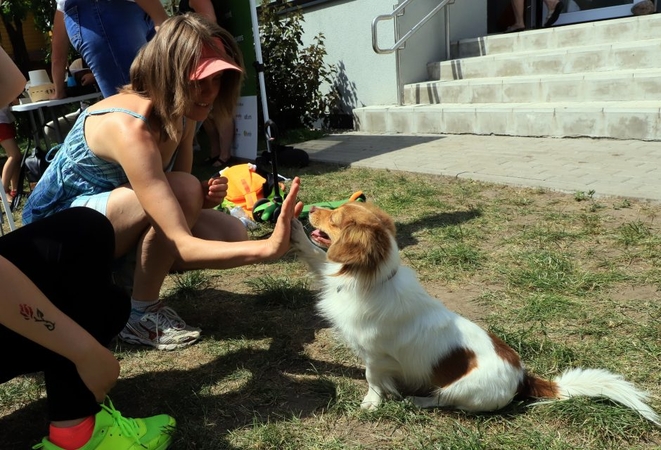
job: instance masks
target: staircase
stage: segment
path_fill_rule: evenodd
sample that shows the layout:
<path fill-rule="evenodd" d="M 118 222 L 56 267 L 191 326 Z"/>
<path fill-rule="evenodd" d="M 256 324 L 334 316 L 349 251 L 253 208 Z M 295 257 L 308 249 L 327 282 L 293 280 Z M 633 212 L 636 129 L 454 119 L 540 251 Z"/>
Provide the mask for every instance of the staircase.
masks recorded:
<path fill-rule="evenodd" d="M 363 132 L 386 133 L 478 134 L 556 137 L 590 137 L 645 140 L 661 140 L 661 36 L 661 13 L 644 16 L 631 17 L 463 40 L 452 45 L 453 60 L 428 63 L 429 81 L 407 85 L 404 91 L 405 105 L 373 106 L 354 109 L 356 129 Z"/>

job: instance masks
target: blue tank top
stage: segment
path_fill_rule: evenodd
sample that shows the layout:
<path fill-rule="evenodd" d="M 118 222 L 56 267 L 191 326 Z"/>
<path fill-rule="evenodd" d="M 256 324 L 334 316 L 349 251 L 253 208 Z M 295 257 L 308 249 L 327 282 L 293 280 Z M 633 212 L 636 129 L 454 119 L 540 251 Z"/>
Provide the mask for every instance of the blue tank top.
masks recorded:
<path fill-rule="evenodd" d="M 110 191 L 129 182 L 126 174 L 120 164 L 104 160 L 95 155 L 88 146 L 84 134 L 84 124 L 87 116 L 119 112 L 126 113 L 147 123 L 147 119 L 143 116 L 130 110 L 118 108 L 111 108 L 93 111 L 84 110 L 78 118 L 33 191 L 29 197 L 23 209 L 22 222 L 26 224 L 46 217 L 69 207 L 76 198 Z"/>

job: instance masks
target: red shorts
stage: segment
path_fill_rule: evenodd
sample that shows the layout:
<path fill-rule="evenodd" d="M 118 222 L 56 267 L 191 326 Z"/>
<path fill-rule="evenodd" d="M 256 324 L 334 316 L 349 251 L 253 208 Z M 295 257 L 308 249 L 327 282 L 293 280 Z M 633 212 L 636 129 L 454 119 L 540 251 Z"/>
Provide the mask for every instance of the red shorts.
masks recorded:
<path fill-rule="evenodd" d="M 0 123 L 0 142 L 1 142 L 8 139 L 14 139 L 16 136 L 16 129 L 13 123 Z"/>

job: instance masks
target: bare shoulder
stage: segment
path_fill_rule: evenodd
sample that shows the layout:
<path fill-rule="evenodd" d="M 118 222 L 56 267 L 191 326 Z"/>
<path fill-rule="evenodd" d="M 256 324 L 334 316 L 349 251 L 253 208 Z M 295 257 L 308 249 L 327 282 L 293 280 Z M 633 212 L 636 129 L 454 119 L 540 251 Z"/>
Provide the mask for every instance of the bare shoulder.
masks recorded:
<path fill-rule="evenodd" d="M 129 123 L 133 122 L 133 119 L 148 118 L 152 109 L 152 101 L 136 94 L 116 94 L 116 95 L 106 98 L 90 106 L 88 111 L 107 111 L 109 113 L 92 116 L 98 119 L 109 119 L 109 121 L 127 122 Z"/>
<path fill-rule="evenodd" d="M 117 153 L 128 147 L 129 142 L 132 146 L 153 143 L 153 137 L 147 120 L 151 111 L 151 101 L 134 94 L 118 94 L 107 98 L 89 107 L 89 112 L 100 111 L 108 111 L 107 113 L 88 116 L 85 125 L 85 136 L 90 149 L 99 157 L 111 160 L 117 160 Z"/>

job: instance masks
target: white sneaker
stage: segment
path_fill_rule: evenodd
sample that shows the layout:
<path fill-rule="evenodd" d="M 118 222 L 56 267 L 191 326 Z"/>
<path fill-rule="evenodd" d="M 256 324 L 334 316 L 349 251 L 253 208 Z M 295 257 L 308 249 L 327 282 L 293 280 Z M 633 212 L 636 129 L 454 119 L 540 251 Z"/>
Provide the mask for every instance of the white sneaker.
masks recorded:
<path fill-rule="evenodd" d="M 131 317 L 123 330 L 119 334 L 120 339 L 128 343 L 148 345 L 160 350 L 172 350 L 185 347 L 190 345 L 197 341 L 200 337 L 201 331 L 199 328 L 188 326 L 172 308 L 164 306 L 160 302 L 151 307 L 137 320 Z"/>

